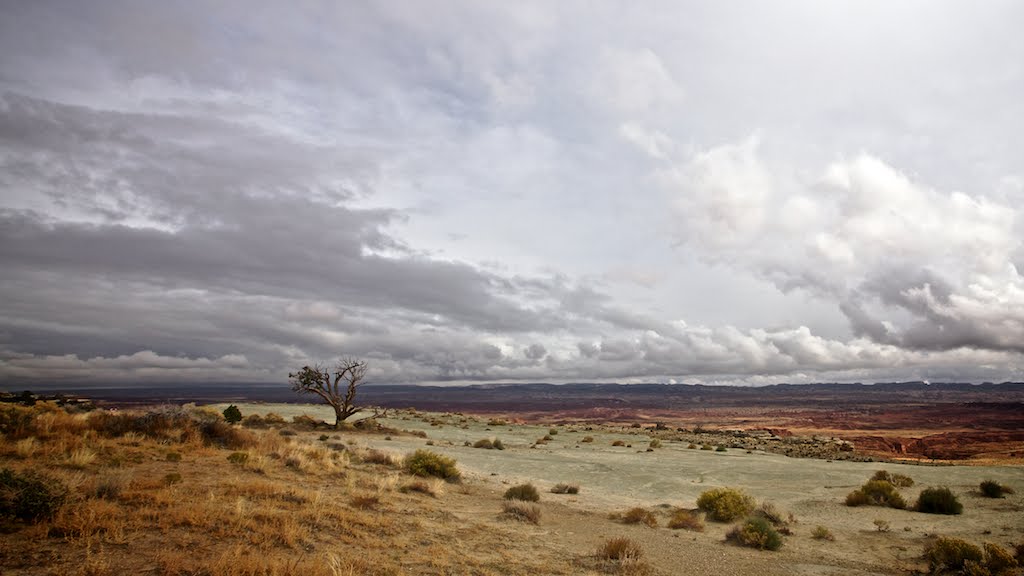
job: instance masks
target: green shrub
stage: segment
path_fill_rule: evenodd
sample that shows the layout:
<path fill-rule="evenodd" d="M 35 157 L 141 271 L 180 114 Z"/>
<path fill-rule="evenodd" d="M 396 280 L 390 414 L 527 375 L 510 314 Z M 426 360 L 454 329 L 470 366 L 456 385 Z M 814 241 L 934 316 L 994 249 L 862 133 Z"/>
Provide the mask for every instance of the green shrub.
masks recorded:
<path fill-rule="evenodd" d="M 625 512 L 621 517 L 621 521 L 626 524 L 643 524 L 649 527 L 656 527 L 658 523 L 654 513 L 641 507 L 635 507 Z"/>
<path fill-rule="evenodd" d="M 1013 494 L 1015 493 L 1013 489 L 1007 486 L 1002 485 L 995 481 L 991 480 L 986 480 L 980 483 L 979 488 L 983 496 L 991 498 L 1001 498 L 1007 494 Z"/>
<path fill-rule="evenodd" d="M 242 465 L 246 463 L 249 457 L 248 453 L 242 452 L 233 452 L 227 456 L 227 459 L 230 463 L 235 464 Z"/>
<path fill-rule="evenodd" d="M 859 489 L 852 492 L 846 497 L 846 506 L 857 506 L 866 505 L 885 506 L 900 509 L 906 508 L 906 503 L 893 484 L 884 480 L 869 480 Z"/>
<path fill-rule="evenodd" d="M 534 485 L 529 483 L 509 487 L 503 495 L 504 500 L 517 500 L 535 502 L 540 501 L 540 496 L 538 490 Z"/>
<path fill-rule="evenodd" d="M 698 508 L 706 513 L 709 519 L 720 522 L 729 522 L 747 515 L 754 509 L 755 503 L 753 499 L 741 491 L 729 488 L 717 488 L 702 492 L 697 501 Z"/>
<path fill-rule="evenodd" d="M 917 501 L 916 508 L 919 512 L 935 514 L 956 515 L 962 513 L 963 507 L 956 496 L 947 487 L 940 487 L 936 488 L 927 488 L 921 492 Z"/>
<path fill-rule="evenodd" d="M 514 519 L 534 524 L 538 524 L 541 516 L 541 509 L 536 505 L 515 501 L 503 501 L 502 510 L 504 514 Z"/>
<path fill-rule="evenodd" d="M 225 420 L 229 423 L 234 424 L 240 422 L 242 419 L 242 415 L 240 411 L 237 406 L 232 404 L 227 407 L 222 413 Z"/>
<path fill-rule="evenodd" d="M 870 480 L 885 481 L 897 487 L 912 487 L 914 484 L 914 480 L 908 476 L 901 474 L 891 474 L 885 470 L 878 470 Z"/>
<path fill-rule="evenodd" d="M 762 550 L 778 550 L 783 545 L 782 537 L 776 529 L 765 518 L 753 517 L 746 520 L 741 524 L 735 527 L 726 535 L 726 539 L 744 546 L 753 547 Z"/>
<path fill-rule="evenodd" d="M 0 519 L 12 519 L 33 522 L 52 518 L 68 499 L 68 489 L 63 483 L 46 475 L 31 471 L 17 472 L 6 468 L 0 471 Z"/>
<path fill-rule="evenodd" d="M 700 450 L 709 451 L 713 450 L 714 448 L 709 444 L 703 444 L 700 448 Z"/>
<path fill-rule="evenodd" d="M 417 476 L 426 477 L 431 476 L 441 478 L 449 482 L 456 482 L 460 479 L 461 475 L 457 468 L 455 460 L 430 451 L 420 449 L 406 456 L 404 464 L 405 469 L 410 473 Z"/>
<path fill-rule="evenodd" d="M 559 483 L 552 487 L 551 492 L 555 494 L 578 494 L 580 489 L 578 484 Z"/>
<path fill-rule="evenodd" d="M 703 520 L 700 514 L 686 509 L 676 509 L 672 514 L 668 523 L 668 528 L 673 529 L 683 529 L 700 532 L 704 532 L 705 526 Z"/>
<path fill-rule="evenodd" d="M 485 449 L 491 449 L 504 450 L 504 446 L 502 442 L 498 439 L 493 440 L 489 439 L 481 439 L 472 444 L 472 447 L 476 448 Z"/>
<path fill-rule="evenodd" d="M 715 451 L 718 452 L 725 452 L 728 450 L 727 449 L 724 445 L 720 445 L 716 447 Z"/>
<path fill-rule="evenodd" d="M 835 537 L 830 530 L 823 526 L 816 526 L 812 531 L 811 536 L 813 539 L 820 540 L 834 541 Z"/>
<path fill-rule="evenodd" d="M 982 549 L 961 539 L 941 537 L 925 549 L 924 557 L 927 562 L 932 573 L 938 573 L 950 571 L 955 572 L 963 570 L 966 562 L 983 563 L 984 555 Z"/>

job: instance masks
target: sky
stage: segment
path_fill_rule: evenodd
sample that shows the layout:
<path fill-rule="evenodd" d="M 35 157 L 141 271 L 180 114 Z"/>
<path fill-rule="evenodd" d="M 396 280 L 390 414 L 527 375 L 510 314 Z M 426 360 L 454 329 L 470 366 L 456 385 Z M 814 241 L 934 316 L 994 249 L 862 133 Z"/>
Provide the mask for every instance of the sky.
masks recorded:
<path fill-rule="evenodd" d="M 0 382 L 284 382 L 290 369 L 347 356 L 366 359 L 377 383 L 570 382 L 662 382 L 755 385 L 783 382 L 1024 381 L 1024 3 L 1007 1 L 606 1 L 183 2 L 0 0 Z"/>

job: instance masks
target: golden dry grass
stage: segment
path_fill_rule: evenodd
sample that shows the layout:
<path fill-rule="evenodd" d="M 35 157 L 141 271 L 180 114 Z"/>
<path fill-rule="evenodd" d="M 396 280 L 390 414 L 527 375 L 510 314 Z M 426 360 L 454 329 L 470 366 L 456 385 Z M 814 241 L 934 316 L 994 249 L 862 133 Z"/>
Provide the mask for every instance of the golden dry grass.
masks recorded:
<path fill-rule="evenodd" d="M 0 468 L 42 471 L 67 486 L 71 497 L 53 518 L 35 523 L 13 523 L 0 541 L 0 573 L 37 576 L 64 574 L 101 576 L 128 573 L 147 573 L 171 576 L 202 574 L 250 576 L 292 575 L 505 574 L 538 573 L 571 574 L 571 559 L 533 555 L 511 564 L 507 552 L 479 545 L 508 537 L 492 524 L 461 525 L 444 512 L 445 481 L 402 474 L 399 456 L 362 451 L 357 459 L 316 442 L 316 433 L 283 438 L 276 430 L 230 430 L 194 427 L 179 420 L 143 422 L 149 429 L 135 429 L 126 414 L 71 415 L 45 407 L 28 411 L 30 417 L 4 429 L 6 438 L 0 445 Z M 239 452 L 247 455 L 241 464 L 229 462 L 228 455 Z"/>

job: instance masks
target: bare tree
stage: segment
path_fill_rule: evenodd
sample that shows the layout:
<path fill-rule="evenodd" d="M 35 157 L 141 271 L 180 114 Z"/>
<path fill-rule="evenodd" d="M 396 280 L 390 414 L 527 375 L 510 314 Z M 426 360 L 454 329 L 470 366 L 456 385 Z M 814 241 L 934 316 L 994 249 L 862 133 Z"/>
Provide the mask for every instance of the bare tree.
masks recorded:
<path fill-rule="evenodd" d="M 362 410 L 354 405 L 357 388 L 361 385 L 366 375 L 368 366 L 365 361 L 352 358 L 345 358 L 338 362 L 333 372 L 324 368 L 319 364 L 312 367 L 306 366 L 296 373 L 288 373 L 293 390 L 301 394 L 315 394 L 320 396 L 334 409 L 336 417 L 335 428 L 343 421 Z"/>

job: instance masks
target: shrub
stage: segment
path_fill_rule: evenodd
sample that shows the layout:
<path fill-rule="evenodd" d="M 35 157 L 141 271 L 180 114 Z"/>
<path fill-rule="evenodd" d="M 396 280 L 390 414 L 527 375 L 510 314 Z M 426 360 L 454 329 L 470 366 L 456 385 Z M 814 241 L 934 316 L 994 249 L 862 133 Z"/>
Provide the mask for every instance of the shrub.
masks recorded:
<path fill-rule="evenodd" d="M 552 436 L 553 436 L 558 434 L 559 432 L 557 428 L 550 428 L 548 434 Z"/>
<path fill-rule="evenodd" d="M 509 487 L 502 497 L 506 500 L 515 500 L 535 502 L 540 501 L 540 496 L 538 490 L 534 485 L 529 483 Z"/>
<path fill-rule="evenodd" d="M 199 424 L 200 432 L 205 443 L 218 446 L 223 448 L 234 449 L 246 448 L 254 446 L 257 442 L 256 437 L 252 432 L 238 428 L 219 420 L 213 420 Z"/>
<path fill-rule="evenodd" d="M 502 510 L 504 514 L 517 520 L 528 522 L 535 524 L 539 524 L 541 513 L 540 509 L 537 505 L 529 504 L 521 502 L 505 501 L 502 506 Z"/>
<path fill-rule="evenodd" d="M 730 522 L 748 514 L 756 507 L 753 499 L 741 491 L 729 488 L 716 488 L 702 493 L 697 500 L 697 507 L 706 513 L 709 519 L 720 522 Z"/>
<path fill-rule="evenodd" d="M 472 448 L 491 449 L 504 450 L 504 446 L 502 442 L 497 439 L 493 440 L 489 439 L 481 439 L 472 444 Z"/>
<path fill-rule="evenodd" d="M 914 480 L 908 476 L 901 474 L 891 474 L 885 470 L 879 470 L 872 476 L 871 480 L 881 481 L 885 481 L 897 487 L 912 487 L 914 484 Z"/>
<path fill-rule="evenodd" d="M 1005 574 L 1015 574 L 1014 569 L 1018 568 L 1020 564 L 1017 559 L 1003 548 L 995 544 L 989 543 L 985 543 L 983 548 L 985 556 L 985 564 L 990 573 L 995 576 L 1001 576 Z"/>
<path fill-rule="evenodd" d="M 782 512 L 772 502 L 764 502 L 753 513 L 754 516 L 764 518 L 776 528 L 784 527 L 788 526 L 789 522 Z M 794 519 L 790 513 L 789 520 Z"/>
<path fill-rule="evenodd" d="M 728 450 L 727 449 L 724 445 L 720 445 L 714 450 L 717 452 L 725 452 Z"/>
<path fill-rule="evenodd" d="M 381 505 L 380 497 L 376 495 L 356 495 L 351 497 L 349 501 L 350 505 L 354 508 L 364 510 L 375 510 Z"/>
<path fill-rule="evenodd" d="M 938 573 L 946 571 L 960 571 L 964 569 L 966 562 L 982 563 L 984 556 L 982 549 L 961 539 L 941 537 L 925 549 L 924 557 L 927 562 L 932 573 Z"/>
<path fill-rule="evenodd" d="M 578 494 L 580 488 L 578 484 L 559 483 L 552 487 L 551 492 L 555 494 Z"/>
<path fill-rule="evenodd" d="M 890 522 L 884 519 L 876 519 L 872 521 L 878 532 L 890 532 L 891 528 Z"/>
<path fill-rule="evenodd" d="M 443 493 L 443 482 L 437 479 L 427 480 L 415 479 L 403 484 L 398 490 L 403 493 L 412 492 L 417 492 L 436 497 Z"/>
<path fill-rule="evenodd" d="M 656 438 L 650 441 L 649 446 L 650 448 L 654 449 L 661 448 L 662 444 L 660 440 Z"/>
<path fill-rule="evenodd" d="M 0 471 L 0 519 L 12 519 L 33 522 L 52 518 L 68 499 L 68 489 L 62 482 L 39 473 L 28 471 L 19 473 L 6 468 Z"/>
<path fill-rule="evenodd" d="M 811 536 L 813 539 L 820 540 L 834 541 L 835 537 L 830 530 L 823 526 L 816 526 L 812 531 Z"/>
<path fill-rule="evenodd" d="M 222 414 L 225 420 L 229 423 L 234 424 L 240 422 L 242 419 L 242 415 L 240 411 L 237 406 L 232 404 L 225 408 Z"/>
<path fill-rule="evenodd" d="M 580 440 L 582 441 L 580 442 L 586 443 L 590 443 L 594 442 L 594 438 L 591 436 L 586 436 Z"/>
<path fill-rule="evenodd" d="M 713 450 L 713 447 L 709 444 L 703 444 L 700 448 L 700 450 L 709 451 Z"/>
<path fill-rule="evenodd" d="M 395 464 L 396 460 L 395 456 L 385 451 L 374 449 L 370 449 L 359 454 L 359 458 L 362 462 L 367 463 L 391 466 Z"/>
<path fill-rule="evenodd" d="M 228 461 L 233 464 L 243 465 L 248 461 L 249 455 L 244 452 L 233 452 L 226 457 Z"/>
<path fill-rule="evenodd" d="M 927 488 L 921 492 L 917 501 L 916 508 L 919 512 L 935 514 L 956 515 L 962 513 L 963 508 L 957 497 L 947 487 L 940 487 L 936 488 Z"/>
<path fill-rule="evenodd" d="M 404 468 L 413 475 L 425 477 L 431 476 L 440 478 L 450 482 L 457 482 L 462 475 L 457 468 L 455 460 L 430 451 L 421 449 L 405 457 Z"/>
<path fill-rule="evenodd" d="M 168 462 L 180 462 L 182 459 L 182 455 L 177 452 L 168 452 L 165 457 Z"/>
<path fill-rule="evenodd" d="M 1014 490 L 1007 486 L 1002 485 L 995 481 L 991 480 L 985 480 L 980 483 L 979 488 L 982 495 L 991 498 L 1001 498 L 1006 494 L 1014 494 Z"/>
<path fill-rule="evenodd" d="M 617 447 L 621 446 L 625 446 L 626 443 L 624 441 L 620 440 L 616 440 L 612 442 L 612 446 L 616 446 Z"/>
<path fill-rule="evenodd" d="M 597 556 L 602 559 L 618 561 L 625 560 L 640 560 L 643 556 L 643 551 L 640 545 L 636 542 L 630 539 L 623 537 L 609 539 L 604 544 L 600 546 L 597 552 Z"/>
<path fill-rule="evenodd" d="M 163 480 L 165 485 L 169 486 L 175 484 L 180 483 L 184 480 L 180 473 L 169 473 L 165 475 Z"/>
<path fill-rule="evenodd" d="M 892 507 L 893 508 L 902 509 L 906 507 L 906 502 L 896 489 L 894 485 L 887 481 L 883 480 L 868 480 L 861 488 L 850 493 L 846 498 L 846 506 L 852 506 L 871 505 Z"/>
<path fill-rule="evenodd" d="M 705 528 L 703 520 L 699 513 L 684 509 L 677 509 L 672 514 L 668 523 L 668 528 L 673 529 L 684 529 L 694 531 L 703 532 Z"/>
<path fill-rule="evenodd" d="M 244 417 L 242 421 L 242 425 L 246 427 L 261 428 L 265 426 L 266 424 L 262 416 L 258 414 L 251 414 Z"/>
<path fill-rule="evenodd" d="M 695 449 L 697 448 L 696 444 L 692 443 L 691 443 L 686 447 L 689 449 Z"/>
<path fill-rule="evenodd" d="M 726 535 L 726 539 L 744 546 L 753 547 L 762 550 L 778 550 L 782 545 L 782 537 L 779 533 L 766 519 L 758 517 L 752 517 L 735 527 Z"/>
<path fill-rule="evenodd" d="M 653 512 L 650 511 L 641 507 L 637 507 L 627 510 L 621 517 L 621 522 L 627 524 L 643 524 L 652 528 L 657 527 L 658 524 L 657 519 Z"/>

